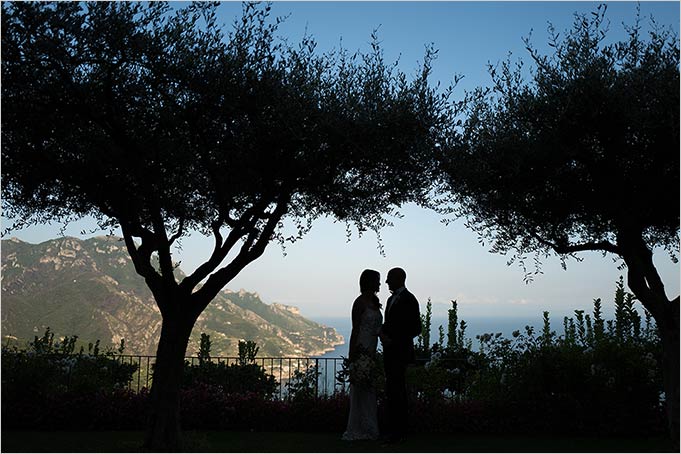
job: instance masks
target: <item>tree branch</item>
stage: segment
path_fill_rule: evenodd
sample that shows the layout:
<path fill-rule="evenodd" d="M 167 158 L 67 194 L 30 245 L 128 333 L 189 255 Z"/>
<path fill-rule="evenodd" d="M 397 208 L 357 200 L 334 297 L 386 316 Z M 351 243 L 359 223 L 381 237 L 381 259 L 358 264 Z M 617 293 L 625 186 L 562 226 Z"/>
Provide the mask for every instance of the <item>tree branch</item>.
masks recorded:
<path fill-rule="evenodd" d="M 185 221 L 184 217 L 179 220 L 179 224 L 177 232 L 169 239 L 169 244 L 172 245 L 176 240 L 182 236 L 184 232 Z"/>
<path fill-rule="evenodd" d="M 276 228 L 281 219 L 288 209 L 288 204 L 290 200 L 290 195 L 285 195 L 280 197 L 274 210 L 268 214 L 267 222 L 258 235 L 257 231 L 250 233 L 248 238 L 240 250 L 239 254 L 227 265 L 211 275 L 205 285 L 192 295 L 193 302 L 200 313 L 226 284 L 230 281 L 247 265 L 262 255 L 266 247 L 269 243 Z"/>
<path fill-rule="evenodd" d="M 191 291 L 204 279 L 213 271 L 217 268 L 238 241 L 242 234 L 239 228 L 231 230 L 228 236 L 223 243 L 219 228 L 214 227 L 213 232 L 215 243 L 213 251 L 208 260 L 202 264 L 190 275 L 184 278 L 180 284 L 180 288 L 184 290 Z"/>
<path fill-rule="evenodd" d="M 649 288 L 658 298 L 664 298 L 664 300 L 668 300 L 664 286 L 664 284 L 653 262 L 653 254 L 641 238 L 641 245 L 644 250 L 642 252 L 642 264 L 646 281 Z"/>
<path fill-rule="evenodd" d="M 627 283 L 634 294 L 654 317 L 656 321 L 661 319 L 662 309 L 654 297 L 653 293 L 647 285 L 642 265 L 639 259 L 631 256 L 628 253 L 624 258 L 627 265 Z"/>
<path fill-rule="evenodd" d="M 246 239 L 240 249 L 240 254 L 248 254 L 252 246 L 256 239 L 260 236 L 261 233 L 254 225 L 250 230 Z"/>
<path fill-rule="evenodd" d="M 165 228 L 165 224 L 160 209 L 154 209 L 152 213 L 152 223 L 153 225 L 155 238 L 157 242 L 157 249 L 159 257 L 159 263 L 161 271 L 161 274 L 166 284 L 173 286 L 177 285 L 174 276 L 174 268 L 172 262 L 172 257 L 170 251 L 170 243 Z"/>
<path fill-rule="evenodd" d="M 541 243 L 551 248 L 558 254 L 568 254 L 585 251 L 605 251 L 620 255 L 622 254 L 620 247 L 607 241 L 593 242 L 589 242 L 577 244 L 558 244 L 544 239 L 534 232 L 532 236 Z"/>
<path fill-rule="evenodd" d="M 238 220 L 229 224 L 232 228 L 227 238 L 223 242 L 220 228 L 226 219 L 232 219 L 227 216 L 222 216 L 215 221 L 211 226 L 215 240 L 214 250 L 208 260 L 201 265 L 190 275 L 183 279 L 179 287 L 184 290 L 191 291 L 204 279 L 219 266 L 241 237 L 254 229 L 258 218 L 258 210 L 263 211 L 267 204 L 262 200 L 247 209 Z"/>
<path fill-rule="evenodd" d="M 281 219 L 287 211 L 290 200 L 290 196 L 286 195 L 281 197 L 273 211 L 268 214 L 267 222 L 253 248 L 249 252 L 249 258 L 251 262 L 263 254 L 266 247 L 269 243 L 276 228 Z"/>
<path fill-rule="evenodd" d="M 555 251 L 560 254 L 567 254 L 576 252 L 587 251 L 596 251 L 600 250 L 610 252 L 616 254 L 620 254 L 620 250 L 619 247 L 607 241 L 602 241 L 600 242 L 591 242 L 579 244 L 567 245 L 555 245 L 554 248 Z"/>
<path fill-rule="evenodd" d="M 139 248 L 134 244 L 133 236 L 140 236 L 133 233 L 136 229 L 132 227 L 128 222 L 121 220 L 120 223 L 126 246 L 136 271 L 139 275 L 143 277 L 154 293 L 158 288 L 160 277 L 151 264 L 151 255 L 153 248 L 148 241 L 143 238 L 142 243 Z M 146 236 L 147 240 L 150 237 Z"/>
<path fill-rule="evenodd" d="M 664 312 L 665 304 L 669 302 L 665 292 L 663 283 L 654 265 L 652 252 L 645 242 L 639 229 L 632 230 L 622 229 L 618 234 L 618 242 L 622 247 L 623 253 L 621 254 L 628 268 L 627 283 L 635 295 L 655 318 L 658 323 L 665 319 Z"/>

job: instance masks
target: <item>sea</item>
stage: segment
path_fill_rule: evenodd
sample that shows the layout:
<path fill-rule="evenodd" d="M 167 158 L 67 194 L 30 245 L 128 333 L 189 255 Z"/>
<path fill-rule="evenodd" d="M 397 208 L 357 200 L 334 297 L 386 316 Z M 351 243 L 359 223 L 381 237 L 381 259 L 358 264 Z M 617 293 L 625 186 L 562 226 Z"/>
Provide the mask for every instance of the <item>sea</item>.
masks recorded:
<path fill-rule="evenodd" d="M 472 350 L 479 351 L 480 344 L 475 335 L 490 333 L 500 333 L 507 338 L 512 338 L 512 331 L 519 330 L 524 333 L 525 326 L 533 326 L 537 335 L 542 331 L 543 321 L 541 316 L 535 317 L 527 316 L 525 317 L 475 317 L 465 318 L 467 325 L 465 333 L 465 337 L 472 340 Z M 352 323 L 350 317 L 312 317 L 314 321 L 333 328 L 344 337 L 345 343 L 324 354 L 320 358 L 336 358 L 348 356 L 350 334 L 352 329 Z M 438 326 L 443 326 L 446 343 L 448 319 L 432 317 L 431 326 L 431 345 L 437 341 L 439 336 Z M 551 318 L 551 329 L 559 335 L 563 334 L 562 318 Z"/>

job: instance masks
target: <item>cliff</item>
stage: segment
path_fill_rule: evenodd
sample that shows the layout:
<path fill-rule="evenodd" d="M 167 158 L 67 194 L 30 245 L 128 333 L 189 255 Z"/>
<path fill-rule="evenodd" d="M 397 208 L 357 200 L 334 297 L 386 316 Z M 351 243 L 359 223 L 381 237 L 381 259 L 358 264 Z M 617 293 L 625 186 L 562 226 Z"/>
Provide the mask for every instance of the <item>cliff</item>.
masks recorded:
<path fill-rule="evenodd" d="M 15 238 L 1 241 L 2 275 L 1 312 L 3 342 L 15 338 L 21 343 L 43 334 L 48 325 L 57 336 L 78 335 L 83 344 L 100 338 L 103 345 L 119 343 L 123 337 L 126 342 L 126 353 L 154 355 L 160 334 L 161 317 L 152 295 L 140 276 L 136 274 L 122 239 L 113 237 L 97 237 L 84 240 L 66 237 L 37 244 L 26 243 Z M 194 328 L 187 354 L 194 355 L 198 350 L 198 341 L 202 332 L 211 335 L 213 356 L 235 356 L 239 339 L 256 341 L 260 347 L 259 356 L 316 356 L 344 342 L 343 338 L 333 329 L 302 317 L 297 308 L 280 304 L 267 304 L 254 292 L 224 290 L 213 301 L 199 318 Z M 185 275 L 178 268 L 176 276 L 180 279 Z"/>

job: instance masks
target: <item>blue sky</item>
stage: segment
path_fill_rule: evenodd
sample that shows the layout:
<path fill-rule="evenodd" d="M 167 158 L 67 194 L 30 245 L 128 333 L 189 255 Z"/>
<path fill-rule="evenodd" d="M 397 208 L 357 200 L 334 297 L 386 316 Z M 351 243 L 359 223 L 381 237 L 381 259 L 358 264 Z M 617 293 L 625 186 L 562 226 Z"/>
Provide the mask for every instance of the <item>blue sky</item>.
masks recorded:
<path fill-rule="evenodd" d="M 476 235 L 465 228 L 460 220 L 446 227 L 438 214 L 413 206 L 401 209 L 404 217 L 382 232 L 386 257 L 380 256 L 374 234 L 366 234 L 360 238 L 354 233 L 350 242 L 346 241 L 345 226 L 326 219 L 318 220 L 309 234 L 301 241 L 287 247 L 285 257 L 277 244 L 271 244 L 263 257 L 250 265 L 226 287 L 257 291 L 265 301 L 297 305 L 304 315 L 312 317 L 349 316 L 351 305 L 358 292 L 358 276 L 365 267 L 381 271 L 383 280 L 390 267 L 401 266 L 408 272 L 407 285 L 416 295 L 424 308 L 428 296 L 432 299 L 434 316 L 445 316 L 451 299 L 458 299 L 461 317 L 521 316 L 528 317 L 539 316 L 544 309 L 555 315 L 571 314 L 574 309 L 591 309 L 592 298 L 602 298 L 607 310 L 611 304 L 615 281 L 622 274 L 612 256 L 603 257 L 595 252 L 582 254 L 583 262 L 570 261 L 565 272 L 555 256 L 544 261 L 544 274 L 536 277 L 532 284 L 524 284 L 522 270 L 515 265 L 507 266 L 507 257 L 489 253 L 488 248 L 478 243 Z M 532 42 L 541 49 L 546 48 L 546 24 L 551 21 L 559 32 L 571 26 L 574 12 L 588 13 L 596 9 L 596 2 L 275 2 L 271 12 L 276 16 L 291 15 L 280 28 L 280 34 L 296 44 L 306 31 L 315 37 L 320 51 L 328 51 L 342 43 L 349 50 L 367 50 L 371 32 L 376 28 L 388 62 L 400 58 L 400 68 L 408 74 L 413 74 L 423 57 L 425 45 L 433 42 L 440 55 L 434 65 L 433 79 L 448 85 L 455 73 L 465 76 L 454 96 L 480 85 L 488 85 L 487 62 L 497 63 L 511 53 L 529 63 L 522 39 L 532 30 Z M 194 234 L 184 240 L 182 251 L 175 253 L 185 271 L 191 271 L 209 255 L 213 240 Z M 632 23 L 637 9 L 635 2 L 608 2 L 609 40 L 625 38 L 622 22 Z M 653 15 L 657 22 L 679 30 L 679 2 L 641 2 L 642 16 Z M 655 259 L 670 298 L 679 294 L 679 265 L 672 263 L 663 251 L 656 251 Z M 58 236 L 59 226 L 34 226 L 12 234 L 25 241 L 40 242 Z M 241 3 L 231 2 L 220 6 L 223 21 L 229 26 L 241 10 Z M 81 229 L 94 227 L 91 219 L 72 224 L 65 234 L 80 237 Z M 389 292 L 384 284 L 378 297 L 385 301 Z"/>

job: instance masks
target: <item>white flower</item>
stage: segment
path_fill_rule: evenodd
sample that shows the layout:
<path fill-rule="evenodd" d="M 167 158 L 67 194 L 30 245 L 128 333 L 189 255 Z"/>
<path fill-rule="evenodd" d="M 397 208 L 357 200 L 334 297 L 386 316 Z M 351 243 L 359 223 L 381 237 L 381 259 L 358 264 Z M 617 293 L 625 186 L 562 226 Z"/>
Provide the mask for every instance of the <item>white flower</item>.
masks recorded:
<path fill-rule="evenodd" d="M 424 367 L 427 369 L 431 369 L 430 368 L 435 366 L 440 362 L 441 358 L 441 354 L 440 352 L 436 352 L 431 355 L 431 356 L 430 360 L 426 363 Z"/>
<path fill-rule="evenodd" d="M 349 378 L 350 382 L 362 386 L 371 386 L 375 384 L 377 377 L 380 372 L 374 358 L 365 353 L 361 353 L 349 364 L 348 368 Z"/>
<path fill-rule="evenodd" d="M 451 374 L 452 373 L 456 375 L 460 374 L 460 372 L 461 372 L 459 368 L 455 368 L 451 370 Z"/>

